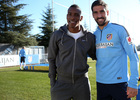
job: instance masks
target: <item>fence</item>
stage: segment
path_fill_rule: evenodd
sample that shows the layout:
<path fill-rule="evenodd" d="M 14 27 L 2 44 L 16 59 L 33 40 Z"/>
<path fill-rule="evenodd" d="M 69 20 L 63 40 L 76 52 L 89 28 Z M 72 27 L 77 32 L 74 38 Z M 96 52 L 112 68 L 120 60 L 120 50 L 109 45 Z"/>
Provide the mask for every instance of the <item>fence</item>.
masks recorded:
<path fill-rule="evenodd" d="M 0 67 L 13 66 L 19 65 L 20 63 L 20 59 L 19 55 L 1 55 L 0 58 Z M 26 55 L 26 59 L 25 60 L 26 64 L 35 64 L 44 63 L 48 63 L 47 57 L 48 59 L 48 54 L 42 54 L 38 55 L 40 54 L 36 54 L 34 55 Z"/>
<path fill-rule="evenodd" d="M 3 55 L 1 56 L 0 57 L 0 67 L 10 66 L 19 65 L 19 56 L 17 55 Z"/>

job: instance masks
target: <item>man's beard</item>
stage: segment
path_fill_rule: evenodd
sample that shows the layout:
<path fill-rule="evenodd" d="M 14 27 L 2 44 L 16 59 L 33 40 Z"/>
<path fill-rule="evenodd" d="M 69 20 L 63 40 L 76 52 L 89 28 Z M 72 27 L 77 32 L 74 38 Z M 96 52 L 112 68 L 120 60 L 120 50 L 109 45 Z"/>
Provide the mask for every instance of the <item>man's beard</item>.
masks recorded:
<path fill-rule="evenodd" d="M 98 18 L 96 21 L 99 26 L 104 26 L 106 22 L 106 18 L 105 18 L 101 17 L 103 18 Z M 99 23 L 98 20 L 99 19 L 104 19 L 103 23 Z"/>

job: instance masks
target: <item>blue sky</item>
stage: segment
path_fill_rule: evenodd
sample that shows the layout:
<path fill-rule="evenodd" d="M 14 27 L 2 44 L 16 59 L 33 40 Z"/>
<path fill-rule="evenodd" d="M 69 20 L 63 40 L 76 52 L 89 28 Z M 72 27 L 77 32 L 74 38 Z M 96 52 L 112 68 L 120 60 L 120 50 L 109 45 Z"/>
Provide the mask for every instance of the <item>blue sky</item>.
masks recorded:
<path fill-rule="evenodd" d="M 110 14 L 109 18 L 111 22 L 118 23 L 124 25 L 130 34 L 130 35 L 133 39 L 133 41 L 136 45 L 140 44 L 140 39 L 139 41 L 140 33 L 139 29 L 140 25 L 140 0 L 103 0 L 108 4 L 109 8 Z M 54 8 L 55 21 L 58 23 L 54 26 L 58 28 L 68 22 L 66 20 L 67 9 L 70 5 L 74 3 L 79 5 L 83 13 L 82 14 L 84 17 L 82 22 L 81 23 L 83 26 L 85 22 L 86 23 L 88 27 L 89 30 L 94 31 L 97 25 L 92 16 L 91 9 L 91 5 L 94 0 L 53 0 L 54 2 L 53 4 Z M 31 14 L 31 17 L 28 17 L 33 20 L 33 27 L 30 33 L 32 34 L 36 34 L 41 32 L 39 28 L 37 28 L 41 25 L 42 21 L 41 22 L 43 11 L 46 11 L 46 7 L 47 7 L 49 3 L 51 7 L 52 5 L 52 0 L 19 0 L 18 4 L 19 3 L 22 3 L 27 4 L 24 8 L 20 10 L 19 14 Z"/>

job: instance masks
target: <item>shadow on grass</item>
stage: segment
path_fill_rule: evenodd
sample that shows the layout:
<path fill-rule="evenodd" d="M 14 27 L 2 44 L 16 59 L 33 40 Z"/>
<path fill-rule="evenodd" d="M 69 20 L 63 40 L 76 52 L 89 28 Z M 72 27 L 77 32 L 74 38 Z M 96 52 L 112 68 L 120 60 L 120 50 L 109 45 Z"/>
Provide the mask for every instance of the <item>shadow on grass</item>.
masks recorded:
<path fill-rule="evenodd" d="M 16 71 L 14 70 L 4 70 L 0 71 L 1 72 L 5 72 Z"/>
<path fill-rule="evenodd" d="M 49 73 L 49 71 L 37 70 L 23 70 L 17 69 L 19 70 L 12 69 L 14 70 L 1 70 L 0 72 L 9 72 L 14 71 L 18 71 L 21 72 L 19 71 L 24 72 L 38 72 Z"/>
<path fill-rule="evenodd" d="M 49 71 L 39 70 L 17 70 L 15 71 L 27 72 L 38 72 L 49 73 Z"/>

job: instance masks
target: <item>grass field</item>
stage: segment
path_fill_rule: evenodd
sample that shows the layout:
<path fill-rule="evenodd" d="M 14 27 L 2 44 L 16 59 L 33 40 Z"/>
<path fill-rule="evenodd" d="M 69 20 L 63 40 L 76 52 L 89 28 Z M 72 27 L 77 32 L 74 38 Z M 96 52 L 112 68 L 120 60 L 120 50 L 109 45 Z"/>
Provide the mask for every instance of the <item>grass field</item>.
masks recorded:
<path fill-rule="evenodd" d="M 21 71 L 20 72 L 19 67 L 11 67 L 7 68 L 0 68 L 0 100 L 51 100 L 50 97 L 50 81 L 48 77 L 48 72 L 30 71 Z M 89 59 L 88 62 L 89 66 L 90 64 L 89 73 L 89 77 L 91 86 L 91 90 L 92 100 L 96 100 L 96 73 L 95 64 L 96 62 Z M 131 99 L 134 100 L 136 100 L 136 98 Z M 139 83 L 140 85 L 140 82 Z"/>

